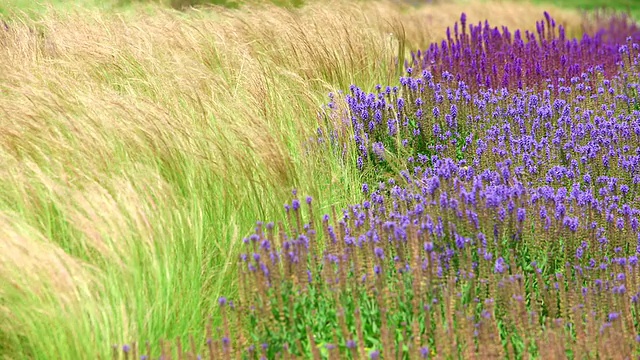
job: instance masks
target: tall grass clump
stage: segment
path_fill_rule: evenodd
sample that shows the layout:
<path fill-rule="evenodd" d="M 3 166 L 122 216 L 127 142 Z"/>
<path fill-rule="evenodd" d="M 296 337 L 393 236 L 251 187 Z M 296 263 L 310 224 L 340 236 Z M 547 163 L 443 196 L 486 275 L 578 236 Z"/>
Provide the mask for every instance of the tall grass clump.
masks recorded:
<path fill-rule="evenodd" d="M 154 341 L 188 336 L 205 337 L 205 320 L 210 316 L 214 328 L 224 323 L 217 300 L 220 296 L 238 297 L 237 260 L 255 219 L 286 220 L 280 209 L 294 187 L 314 196 L 318 213 L 361 201 L 362 175 L 355 166 L 357 153 L 351 145 L 329 148 L 316 145 L 317 128 L 334 128 L 317 116 L 326 95 L 355 83 L 372 90 L 376 83 L 393 83 L 401 70 L 392 60 L 406 49 L 425 45 L 438 39 L 423 29 L 452 21 L 461 8 L 452 5 L 428 7 L 409 13 L 404 6 L 383 2 L 370 5 L 323 1 L 293 11 L 268 5 L 246 7 L 239 11 L 222 9 L 179 12 L 156 7 L 121 14 L 78 9 L 74 12 L 47 12 L 32 19 L 15 15 L 4 18 L 0 31 L 0 128 L 0 353 L 4 358 L 69 359 L 111 355 L 111 345 L 135 339 Z M 520 23 L 530 9 L 493 4 L 472 8 L 469 16 L 504 18 L 507 22 Z M 581 25 L 572 12 L 562 12 L 575 30 Z"/>
<path fill-rule="evenodd" d="M 328 211 L 319 207 L 317 196 L 300 197 L 297 190 L 284 206 L 284 217 L 270 222 L 257 221 L 252 234 L 244 238 L 237 268 L 240 290 L 236 295 L 217 298 L 224 321 L 208 325 L 205 338 L 178 339 L 178 347 L 163 342 L 162 357 L 197 358 L 373 358 L 537 358 L 544 359 L 625 358 L 640 357 L 640 282 L 638 258 L 640 251 L 640 198 L 636 195 L 640 181 L 640 101 L 638 97 L 640 45 L 632 36 L 635 28 L 623 27 L 611 38 L 624 38 L 624 43 L 608 43 L 616 49 L 604 52 L 597 63 L 575 60 L 585 70 L 569 78 L 557 77 L 534 86 L 487 86 L 475 90 L 446 69 L 436 77 L 428 69 L 402 77 L 399 85 L 368 92 L 354 85 L 345 96 L 334 95 L 326 115 L 336 127 L 322 132 L 316 143 L 327 148 L 356 147 L 359 157 L 355 162 L 365 180 L 358 189 L 363 200 Z M 115 356 L 131 356 L 131 343 L 115 350 Z M 616 70 L 604 67 L 611 62 Z"/>

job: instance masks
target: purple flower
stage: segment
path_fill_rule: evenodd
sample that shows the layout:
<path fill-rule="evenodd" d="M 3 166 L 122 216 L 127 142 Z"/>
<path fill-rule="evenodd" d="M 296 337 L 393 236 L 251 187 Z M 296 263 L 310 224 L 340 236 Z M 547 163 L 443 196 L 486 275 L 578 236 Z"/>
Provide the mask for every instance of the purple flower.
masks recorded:
<path fill-rule="evenodd" d="M 614 287 L 613 289 L 613 293 L 615 294 L 619 294 L 621 295 L 626 293 L 626 289 L 625 285 L 621 285 L 618 287 Z"/>
<path fill-rule="evenodd" d="M 491 314 L 490 312 L 486 310 L 482 310 L 481 315 L 484 319 L 489 319 L 491 318 Z"/>
<path fill-rule="evenodd" d="M 381 271 L 381 267 L 379 265 L 375 265 L 374 268 L 374 272 L 376 275 L 380 275 Z"/>
<path fill-rule="evenodd" d="M 374 142 L 372 146 L 373 153 L 377 156 L 378 160 L 383 161 L 384 161 L 385 155 L 384 157 L 385 152 L 385 148 L 383 144 L 380 142 Z"/>
<path fill-rule="evenodd" d="M 429 253 L 431 253 L 434 249 L 433 243 L 431 242 L 425 242 L 424 245 L 424 250 Z"/>
<path fill-rule="evenodd" d="M 496 273 L 500 273 L 501 274 L 506 270 L 507 266 L 503 258 L 502 257 L 498 257 L 496 260 L 494 268 L 494 272 Z"/>

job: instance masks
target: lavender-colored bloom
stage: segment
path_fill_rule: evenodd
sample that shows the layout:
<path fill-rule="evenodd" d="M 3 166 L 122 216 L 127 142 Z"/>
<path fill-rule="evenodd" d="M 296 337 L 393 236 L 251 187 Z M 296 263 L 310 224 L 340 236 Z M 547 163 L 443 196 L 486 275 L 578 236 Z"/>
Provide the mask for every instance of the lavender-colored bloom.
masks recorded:
<path fill-rule="evenodd" d="M 492 315 L 491 314 L 490 312 L 486 310 L 482 310 L 481 315 L 484 319 L 490 319 Z"/>
<path fill-rule="evenodd" d="M 483 256 L 486 261 L 488 261 L 492 260 L 493 256 L 494 255 L 490 252 L 486 251 L 485 252 Z"/>
<path fill-rule="evenodd" d="M 425 242 L 424 245 L 424 250 L 429 253 L 431 253 L 434 249 L 433 243 L 431 242 Z"/>
<path fill-rule="evenodd" d="M 615 294 L 619 294 L 621 295 L 626 293 L 626 289 L 625 285 L 621 285 L 617 287 L 614 287 L 613 289 L 613 293 Z"/>
<path fill-rule="evenodd" d="M 379 265 L 375 265 L 374 268 L 374 272 L 376 275 L 380 275 L 381 271 L 381 267 Z"/>
<path fill-rule="evenodd" d="M 503 258 L 502 257 L 498 257 L 496 260 L 494 267 L 494 272 L 497 273 L 502 273 L 506 270 L 507 266 Z"/>
<path fill-rule="evenodd" d="M 385 157 L 385 149 L 384 145 L 380 142 L 374 142 L 372 146 L 373 153 L 377 156 L 378 159 L 382 161 Z"/>

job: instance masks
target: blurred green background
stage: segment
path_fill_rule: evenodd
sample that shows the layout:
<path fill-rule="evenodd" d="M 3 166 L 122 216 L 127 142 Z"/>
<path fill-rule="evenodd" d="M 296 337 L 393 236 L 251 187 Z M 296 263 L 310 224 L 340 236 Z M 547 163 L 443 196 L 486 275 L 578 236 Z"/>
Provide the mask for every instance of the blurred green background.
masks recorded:
<path fill-rule="evenodd" d="M 13 12 L 24 12 L 32 15 L 41 13 L 49 7 L 64 10 L 70 10 L 74 7 L 86 7 L 101 8 L 105 10 L 125 10 L 144 8 L 145 5 L 161 3 L 174 8 L 183 8 L 192 5 L 212 4 L 235 8 L 241 4 L 249 1 L 246 0 L 2 0 L 0 4 L 0 14 L 6 15 Z M 588 11 L 599 9 L 615 10 L 628 12 L 636 19 L 640 19 L 640 0 L 525 0 L 540 4 L 548 3 L 558 6 L 568 7 Z M 305 0 L 265 0 L 269 2 L 284 6 L 301 6 Z M 439 0 L 423 0 L 424 3 L 435 2 Z M 414 0 L 412 4 L 421 3 Z"/>

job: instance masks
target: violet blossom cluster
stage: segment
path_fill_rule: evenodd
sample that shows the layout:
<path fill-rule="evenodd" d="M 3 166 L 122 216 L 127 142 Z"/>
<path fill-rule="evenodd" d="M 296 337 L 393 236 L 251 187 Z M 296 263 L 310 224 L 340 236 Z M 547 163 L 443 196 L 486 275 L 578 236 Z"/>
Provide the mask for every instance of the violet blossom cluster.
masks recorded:
<path fill-rule="evenodd" d="M 412 52 L 411 59 L 406 61 L 405 66 L 419 74 L 423 69 L 435 74 L 437 82 L 441 80 L 440 75 L 446 72 L 453 74 L 455 81 L 463 81 L 474 90 L 481 88 L 504 88 L 515 89 L 527 87 L 544 87 L 548 81 L 557 87 L 559 78 L 570 79 L 579 75 L 595 66 L 601 66 L 605 76 L 613 76 L 617 71 L 617 64 L 620 59 L 619 46 L 628 35 L 635 41 L 640 40 L 640 29 L 631 19 L 621 16 L 612 16 L 592 35 L 586 34 L 580 39 L 570 39 L 566 37 L 565 29 L 545 12 L 543 20 L 536 22 L 536 32 L 516 30 L 512 33 L 507 27 L 491 27 L 488 22 L 467 25 L 465 13 L 460 17 L 460 27 L 457 22 L 453 27 L 453 33 L 449 27 L 446 33 L 446 39 L 439 43 L 432 43 L 427 49 Z"/>

